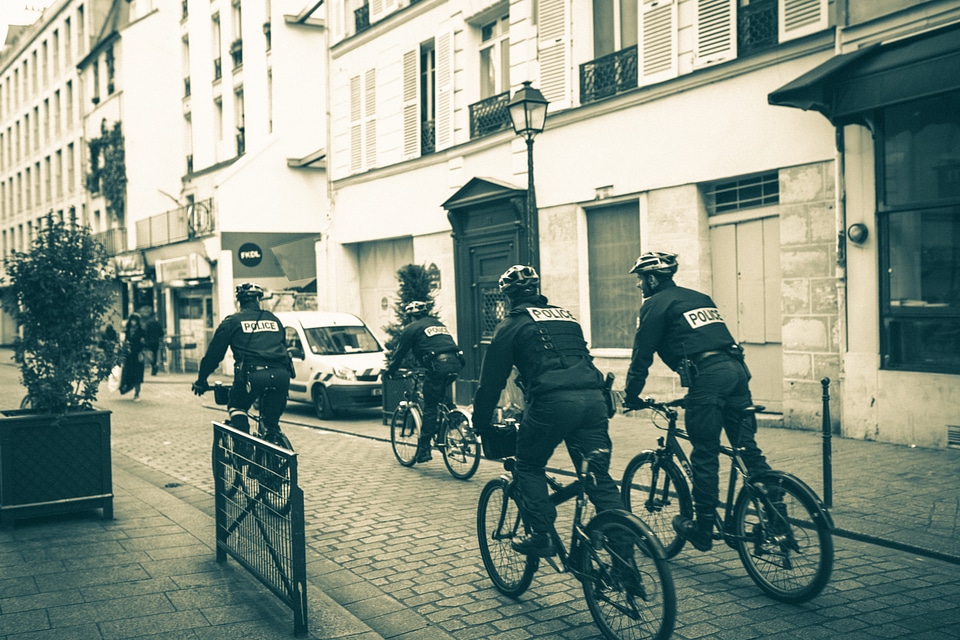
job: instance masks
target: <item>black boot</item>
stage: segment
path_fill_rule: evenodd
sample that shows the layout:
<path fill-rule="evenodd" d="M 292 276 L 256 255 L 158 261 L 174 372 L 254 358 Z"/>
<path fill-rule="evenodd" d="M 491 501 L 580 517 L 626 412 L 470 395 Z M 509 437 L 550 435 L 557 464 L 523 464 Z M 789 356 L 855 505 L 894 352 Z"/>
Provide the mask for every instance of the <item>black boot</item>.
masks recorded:
<path fill-rule="evenodd" d="M 429 438 L 419 440 L 417 454 L 416 463 L 424 463 L 432 460 L 431 443 Z"/>
<path fill-rule="evenodd" d="M 519 553 L 540 557 L 551 557 L 556 555 L 556 550 L 553 544 L 551 535 L 547 533 L 533 532 L 527 536 L 512 543 L 512 548 Z"/>
<path fill-rule="evenodd" d="M 698 516 L 695 521 L 691 519 L 681 516 L 677 516 L 673 519 L 672 524 L 675 531 L 682 537 L 693 545 L 698 550 L 704 552 L 711 550 L 714 524 L 714 516 Z"/>

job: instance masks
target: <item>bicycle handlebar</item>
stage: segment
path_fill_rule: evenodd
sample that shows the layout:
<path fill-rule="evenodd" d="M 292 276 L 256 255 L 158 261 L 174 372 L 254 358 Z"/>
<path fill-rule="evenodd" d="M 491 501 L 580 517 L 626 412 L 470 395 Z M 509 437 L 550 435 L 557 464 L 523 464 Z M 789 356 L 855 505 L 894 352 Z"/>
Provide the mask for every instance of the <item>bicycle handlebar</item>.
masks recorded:
<path fill-rule="evenodd" d="M 642 400 L 644 406 L 631 407 L 624 403 L 624 414 L 637 410 L 646 409 L 650 409 L 661 412 L 665 412 L 676 407 L 682 408 L 685 406 L 686 396 L 665 402 L 659 402 L 651 397 L 647 397 Z"/>

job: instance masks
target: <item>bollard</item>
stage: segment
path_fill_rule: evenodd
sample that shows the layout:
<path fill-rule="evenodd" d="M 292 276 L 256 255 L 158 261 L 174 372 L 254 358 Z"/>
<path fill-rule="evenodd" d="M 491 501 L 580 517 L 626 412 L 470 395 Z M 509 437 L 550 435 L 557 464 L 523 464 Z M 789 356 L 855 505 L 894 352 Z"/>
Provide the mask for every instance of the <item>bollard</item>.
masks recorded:
<path fill-rule="evenodd" d="M 823 406 L 822 428 L 823 454 L 823 459 L 822 464 L 823 468 L 824 500 L 825 507 L 828 509 L 832 508 L 832 450 L 831 446 L 832 432 L 829 404 L 829 390 L 830 378 L 824 377 L 821 381 L 823 392 L 822 396 Z"/>

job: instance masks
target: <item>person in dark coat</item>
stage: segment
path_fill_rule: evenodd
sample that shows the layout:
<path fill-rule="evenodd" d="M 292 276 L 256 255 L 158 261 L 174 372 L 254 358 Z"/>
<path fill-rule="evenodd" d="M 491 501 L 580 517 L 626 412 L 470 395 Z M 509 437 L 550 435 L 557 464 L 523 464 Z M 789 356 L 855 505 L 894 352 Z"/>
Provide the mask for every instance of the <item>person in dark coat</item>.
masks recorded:
<path fill-rule="evenodd" d="M 134 393 L 133 402 L 139 402 L 141 386 L 144 378 L 144 365 L 145 331 L 142 325 L 140 314 L 132 313 L 129 317 L 124 331 L 123 360 L 120 390 L 122 395 L 133 389 Z"/>
<path fill-rule="evenodd" d="M 159 367 L 159 351 L 164 331 L 155 313 L 151 312 L 144 325 L 145 333 L 146 353 L 150 363 L 152 377 L 157 374 Z"/>

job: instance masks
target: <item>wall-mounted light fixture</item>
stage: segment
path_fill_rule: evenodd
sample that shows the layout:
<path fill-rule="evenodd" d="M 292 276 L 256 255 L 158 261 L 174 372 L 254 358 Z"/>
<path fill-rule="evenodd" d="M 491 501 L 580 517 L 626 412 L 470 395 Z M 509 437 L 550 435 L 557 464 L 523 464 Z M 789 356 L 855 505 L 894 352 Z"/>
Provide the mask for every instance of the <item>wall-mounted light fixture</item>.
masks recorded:
<path fill-rule="evenodd" d="M 862 245 L 867 239 L 869 234 L 868 229 L 864 223 L 855 223 L 850 226 L 847 231 L 847 238 L 856 245 Z"/>

